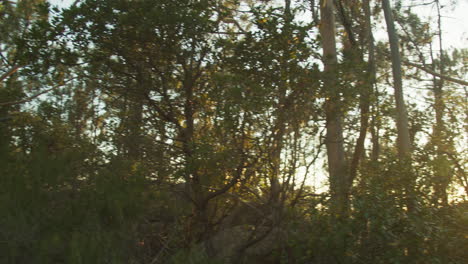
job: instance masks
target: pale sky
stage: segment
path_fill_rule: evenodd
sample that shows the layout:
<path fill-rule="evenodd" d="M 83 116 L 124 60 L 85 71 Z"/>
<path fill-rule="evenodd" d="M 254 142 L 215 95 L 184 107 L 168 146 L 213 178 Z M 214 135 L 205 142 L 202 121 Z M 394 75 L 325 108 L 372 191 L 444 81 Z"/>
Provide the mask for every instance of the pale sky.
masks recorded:
<path fill-rule="evenodd" d="M 443 45 L 445 45 L 445 48 L 453 47 L 458 48 L 468 48 L 468 0 L 457 0 L 457 3 L 454 8 L 450 7 L 443 7 L 441 11 L 442 17 L 442 27 Z M 431 16 L 434 18 L 432 22 L 437 23 L 436 17 L 437 11 L 434 5 L 422 8 L 414 9 L 419 14 L 423 21 L 427 21 L 427 18 Z M 442 0 L 442 5 L 450 1 Z"/>

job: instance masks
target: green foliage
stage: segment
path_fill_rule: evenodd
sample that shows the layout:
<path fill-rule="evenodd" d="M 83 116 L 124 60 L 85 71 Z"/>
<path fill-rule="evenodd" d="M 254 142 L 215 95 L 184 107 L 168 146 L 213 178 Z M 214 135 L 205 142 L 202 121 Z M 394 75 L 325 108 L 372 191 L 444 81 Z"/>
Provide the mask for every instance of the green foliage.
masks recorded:
<path fill-rule="evenodd" d="M 1 263 L 127 263 L 137 244 L 137 238 L 133 232 L 136 222 L 140 217 L 146 203 L 143 194 L 145 187 L 145 181 L 129 168 L 128 164 L 123 163 L 116 165 L 110 164 L 98 170 L 89 170 L 89 155 L 92 151 L 86 141 L 77 146 L 75 140 L 66 133 L 67 126 L 62 123 L 50 125 L 32 116 L 27 120 L 18 120 L 18 130 L 23 130 L 16 146 L 12 144 L 10 153 L 2 151 L 1 166 L 2 183 L 0 192 L 1 196 L 0 209 L 2 213 L 0 236 L 2 243 Z"/>
<path fill-rule="evenodd" d="M 465 116 L 466 95 L 453 84 L 443 84 L 443 126 L 434 126 L 436 99 L 427 102 L 423 110 L 419 102 L 408 107 L 414 141 L 411 162 L 398 160 L 395 145 L 395 106 L 387 86 L 390 68 L 387 44 L 379 43 L 376 49 L 376 91 L 369 90 L 367 34 L 361 0 L 349 7 L 347 1 L 337 1 L 341 23 L 349 22 L 349 32 L 337 26 L 343 48 L 335 73 L 337 86 L 324 86 L 317 23 L 300 21 L 312 1 L 261 1 L 85 0 L 63 10 L 52 8 L 43 0 L 0 1 L 0 76 L 0 113 L 0 263 L 226 263 L 229 259 L 238 263 L 462 263 L 468 258 L 468 225 L 466 195 L 453 196 L 459 185 L 466 188 L 465 153 L 460 144 L 467 135 L 461 121 Z M 323 105 L 331 96 L 338 97 L 343 115 L 346 154 L 351 160 L 362 118 L 369 118 L 373 146 L 365 144 L 355 181 L 349 184 L 348 211 L 342 215 L 331 214 L 330 192 L 312 183 L 311 177 L 324 174 L 326 120 Z M 429 24 L 409 11 L 396 10 L 404 51 L 421 60 L 418 47 L 431 45 L 434 34 Z M 461 79 L 465 74 L 467 50 L 454 50 L 431 58 L 433 69 Z M 361 113 L 362 96 L 370 92 L 370 113 Z M 349 51 L 348 34 L 354 32 L 355 50 Z M 407 78 L 423 78 L 420 72 L 407 70 Z M 375 150 L 372 162 L 368 154 Z"/>

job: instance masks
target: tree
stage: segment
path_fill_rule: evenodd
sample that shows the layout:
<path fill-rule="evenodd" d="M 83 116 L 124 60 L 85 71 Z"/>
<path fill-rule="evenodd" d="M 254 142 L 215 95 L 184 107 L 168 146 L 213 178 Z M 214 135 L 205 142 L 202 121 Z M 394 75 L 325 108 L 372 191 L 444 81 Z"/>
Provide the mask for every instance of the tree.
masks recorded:
<path fill-rule="evenodd" d="M 332 211 L 334 214 L 344 216 L 347 210 L 347 167 L 344 153 L 342 129 L 342 110 L 340 107 L 341 100 L 339 87 L 336 76 L 336 68 L 338 63 L 337 56 L 335 34 L 335 29 L 334 6 L 333 1 L 325 0 L 320 3 L 321 21 L 321 25 L 320 30 L 322 38 L 323 59 L 324 67 L 324 86 L 327 96 L 324 107 L 326 118 L 326 126 L 327 130 L 326 139 L 328 166 L 330 181 L 330 190 L 332 197 Z"/>
<path fill-rule="evenodd" d="M 411 146 L 410 135 L 408 125 L 408 120 L 402 85 L 401 57 L 399 49 L 399 43 L 398 36 L 395 29 L 392 11 L 389 0 L 382 0 L 382 5 L 384 12 L 387 29 L 390 45 L 393 77 L 395 94 L 396 112 L 396 119 L 398 134 L 397 144 L 400 160 L 405 161 L 411 157 Z"/>
<path fill-rule="evenodd" d="M 327 150 L 328 169 L 330 186 L 331 202 L 330 210 L 335 223 L 337 235 L 336 247 L 337 253 L 336 257 L 341 262 L 345 254 L 345 236 L 341 226 L 348 215 L 349 205 L 348 197 L 349 193 L 349 178 L 347 164 L 345 157 L 342 121 L 343 110 L 342 107 L 340 85 L 338 81 L 337 70 L 338 63 L 335 34 L 335 29 L 334 4 L 332 0 L 324 0 L 320 2 L 320 16 L 321 14 L 320 32 L 322 40 L 323 60 L 324 67 L 323 76 L 323 86 L 326 96 L 324 106 L 324 110 L 326 118 L 326 139 L 325 143 Z"/>
<path fill-rule="evenodd" d="M 114 1 L 81 0 L 62 10 L 27 0 L 14 2 L 2 1 L 1 38 L 0 101 L 0 263 L 355 263 L 462 263 L 466 259 L 464 203 L 448 191 L 456 182 L 468 187 L 460 143 L 467 133 L 460 120 L 466 117 L 463 85 L 465 50 L 446 50 L 428 60 L 437 28 L 399 6 L 393 12 L 396 21 L 387 18 L 392 53 L 398 55 L 393 62 L 386 42 L 373 42 L 373 27 L 381 25 L 380 2 L 335 0 L 309 1 L 164 0 Z M 416 102 L 407 91 L 408 117 L 404 117 L 403 87 L 425 90 L 440 88 L 440 79 L 444 79 L 442 96 Z M 406 123 L 412 147 L 406 146 L 400 134 Z M 440 175 L 454 175 L 448 182 L 436 182 Z M 432 104 L 441 98 L 444 106 L 430 111 Z M 321 175 L 328 175 L 328 190 L 321 185 Z M 303 11 L 312 11 L 313 21 L 304 20 Z M 373 145 L 365 141 L 370 127 Z M 398 57 L 406 68 L 404 77 Z M 444 155 L 445 161 L 440 163 L 437 156 Z M 398 23 L 398 34 L 392 24 Z"/>

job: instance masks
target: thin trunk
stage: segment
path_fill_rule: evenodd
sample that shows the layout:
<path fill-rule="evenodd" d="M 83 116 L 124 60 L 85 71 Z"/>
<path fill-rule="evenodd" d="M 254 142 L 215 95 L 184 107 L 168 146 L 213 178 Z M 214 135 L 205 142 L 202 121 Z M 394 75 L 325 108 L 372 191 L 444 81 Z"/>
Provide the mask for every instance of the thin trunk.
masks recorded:
<path fill-rule="evenodd" d="M 411 142 L 408 124 L 408 119 L 404 100 L 402 82 L 402 77 L 401 62 L 398 37 L 395 29 L 392 11 L 389 0 L 382 0 L 383 9 L 387 26 L 387 30 L 389 38 L 391 53 L 392 68 L 394 83 L 396 109 L 397 141 L 398 154 L 401 168 L 400 169 L 401 178 L 405 195 L 405 202 L 409 215 L 413 215 L 416 214 L 416 200 L 414 187 L 416 182 L 413 176 L 411 162 Z M 404 249 L 408 251 L 408 259 L 415 260 L 416 257 L 420 255 L 416 242 L 413 242 Z M 406 235 L 410 237 L 415 237 L 416 235 L 410 232 Z"/>
<path fill-rule="evenodd" d="M 142 145 L 141 139 L 142 135 L 143 106 L 139 96 L 135 95 L 130 97 L 128 109 L 128 133 L 126 141 L 128 159 L 131 160 L 136 161 L 140 160 L 142 151 L 141 149 Z M 142 74 L 139 77 L 138 85 L 138 89 L 144 91 L 145 87 L 147 84 Z"/>
<path fill-rule="evenodd" d="M 323 77 L 323 83 L 326 96 L 326 100 L 324 104 L 324 109 L 326 117 L 326 137 L 325 141 L 327 152 L 328 167 L 331 199 L 330 200 L 331 224 L 335 230 L 336 237 L 332 245 L 335 251 L 327 262 L 332 263 L 342 263 L 346 262 L 346 235 L 344 229 L 344 222 L 347 218 L 349 205 L 348 201 L 349 185 L 349 181 L 347 169 L 347 162 L 345 158 L 344 144 L 342 122 L 342 110 L 340 106 L 342 105 L 337 73 L 337 54 L 335 34 L 335 28 L 334 5 L 333 0 L 321 0 L 320 5 L 321 20 L 320 27 L 320 31 L 322 39 L 323 58 L 324 68 Z"/>
<path fill-rule="evenodd" d="M 377 88 L 375 85 L 373 93 L 375 100 L 373 105 L 372 103 L 372 107 L 371 130 L 370 128 L 372 146 L 371 159 L 374 164 L 377 164 L 378 158 L 379 160 L 380 150 L 380 126 L 381 120 L 380 122 L 379 107 L 379 92 Z"/>
<path fill-rule="evenodd" d="M 273 221 L 276 226 L 281 220 L 282 210 L 282 205 L 280 199 L 282 189 L 280 185 L 281 163 L 281 153 L 284 146 L 283 142 L 286 131 L 286 119 L 287 107 L 289 107 L 286 103 L 286 96 L 288 88 L 288 84 L 286 81 L 282 81 L 279 88 L 278 101 L 278 105 L 276 111 L 276 120 L 274 128 L 273 143 L 271 157 L 271 163 L 272 171 L 270 177 L 270 194 L 269 201 L 274 213 Z M 291 12 L 291 0 L 285 0 L 285 10 L 284 15 L 285 21 L 284 34 L 289 37 L 292 19 Z M 288 60 L 290 55 L 287 46 L 281 59 L 281 68 L 282 80 L 289 80 L 289 71 Z"/>
<path fill-rule="evenodd" d="M 448 205 L 448 200 L 447 189 L 449 182 L 449 171 L 447 170 L 448 160 L 444 153 L 447 143 L 444 135 L 446 130 L 443 118 L 445 105 L 443 99 L 443 93 L 444 79 L 438 79 L 434 76 L 433 79 L 434 103 L 436 122 L 433 136 L 435 140 L 436 149 L 436 158 L 438 162 L 437 167 L 434 172 L 435 174 L 435 196 L 437 204 L 441 200 L 441 205 L 446 206 Z M 439 71 L 441 75 L 444 75 L 444 59 L 442 41 L 440 2 L 436 0 L 436 4 L 438 16 L 438 24 L 439 58 Z M 435 73 L 435 65 L 433 62 L 433 70 Z"/>
<path fill-rule="evenodd" d="M 343 217 L 347 214 L 348 204 L 348 181 L 343 138 L 342 119 L 341 98 L 338 87 L 337 78 L 337 53 L 335 35 L 335 26 L 334 7 L 333 0 L 322 0 L 320 5 L 321 17 L 321 23 L 320 30 L 322 38 L 323 57 L 324 69 L 324 86 L 327 91 L 328 97 L 324 105 L 326 117 L 326 143 L 329 175 L 330 179 L 331 205 L 331 210 L 333 214 Z"/>
<path fill-rule="evenodd" d="M 197 78 L 191 65 L 184 65 L 184 74 L 183 87 L 185 100 L 183 113 L 184 115 L 185 127 L 181 127 L 179 132 L 181 135 L 182 145 L 185 161 L 185 173 L 184 178 L 186 182 L 185 186 L 186 190 L 185 191 L 191 199 L 192 205 L 192 215 L 187 227 L 187 240 L 189 246 L 192 243 L 201 241 L 209 235 L 210 231 L 210 226 L 207 214 L 207 202 L 205 199 L 198 166 L 198 161 L 195 154 L 195 147 L 196 143 L 195 138 L 195 119 L 194 96 L 194 89 L 196 84 Z"/>
<path fill-rule="evenodd" d="M 141 140 L 142 136 L 142 121 L 143 107 L 141 103 L 142 102 L 134 101 L 130 102 L 129 111 L 130 111 L 129 115 L 128 126 L 128 133 L 126 141 L 127 149 L 127 153 L 129 160 L 133 160 L 136 161 L 141 159 L 142 155 L 142 144 Z"/>
<path fill-rule="evenodd" d="M 126 152 L 128 160 L 135 161 L 139 161 L 142 157 L 142 150 L 143 144 L 142 140 L 143 112 L 143 94 L 145 94 L 147 89 L 152 85 L 144 69 L 144 65 L 139 65 L 138 70 L 136 76 L 136 91 L 133 93 L 129 93 L 128 96 L 127 128 L 128 130 L 127 137 L 125 141 L 126 147 Z"/>
<path fill-rule="evenodd" d="M 401 58 L 399 48 L 399 40 L 395 29 L 392 11 L 389 0 L 382 0 L 382 2 L 390 45 L 391 52 L 392 68 L 394 83 L 396 110 L 397 114 L 396 118 L 398 138 L 397 140 L 397 144 L 400 160 L 407 160 L 411 155 L 411 146 L 410 135 L 408 125 L 408 121 L 407 112 L 404 100 L 402 81 Z"/>
<path fill-rule="evenodd" d="M 358 138 L 356 142 L 355 148 L 350 166 L 350 174 L 349 184 L 351 187 L 356 176 L 360 161 L 360 159 L 364 156 L 365 148 L 365 141 L 369 124 L 370 97 L 372 92 L 375 81 L 375 71 L 374 50 L 374 46 L 371 22 L 371 13 L 369 0 L 364 0 L 364 9 L 366 20 L 365 24 L 366 28 L 366 32 L 367 48 L 369 53 L 368 60 L 368 65 L 366 74 L 362 83 L 364 86 L 360 94 L 360 101 L 359 105 L 361 114 L 360 119 L 360 129 Z M 356 50 L 358 49 L 356 41 L 350 41 L 351 45 L 351 49 Z M 363 64 L 364 60 L 363 56 L 360 56 L 358 62 Z M 352 35 L 348 32 L 350 39 Z M 347 31 L 351 32 L 351 28 Z"/>

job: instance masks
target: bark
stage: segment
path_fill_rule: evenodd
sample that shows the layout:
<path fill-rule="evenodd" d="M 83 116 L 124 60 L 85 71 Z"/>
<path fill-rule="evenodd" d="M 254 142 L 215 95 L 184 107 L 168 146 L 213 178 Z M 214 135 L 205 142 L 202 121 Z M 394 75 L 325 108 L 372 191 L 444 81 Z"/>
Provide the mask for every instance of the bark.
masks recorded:
<path fill-rule="evenodd" d="M 192 212 L 192 216 L 188 224 L 188 243 L 198 242 L 203 240 L 207 236 L 209 225 L 207 217 L 207 204 L 204 199 L 203 192 L 198 171 L 194 150 L 195 143 L 194 134 L 194 116 L 195 112 L 194 105 L 194 91 L 195 79 L 193 76 L 192 69 L 186 66 L 184 69 L 184 77 L 183 86 L 185 99 L 184 104 L 184 117 L 186 126 L 181 128 L 180 132 L 182 143 L 182 148 L 185 160 L 185 173 L 184 178 L 186 182 L 186 192 L 190 198 L 193 204 Z"/>
<path fill-rule="evenodd" d="M 357 139 L 350 167 L 349 176 L 350 176 L 349 183 L 350 187 L 352 186 L 353 182 L 356 177 L 361 158 L 364 156 L 365 149 L 364 145 L 369 125 L 370 98 L 375 80 L 374 46 L 371 23 L 371 16 L 369 0 L 364 0 L 364 8 L 366 19 L 365 23 L 366 33 L 367 47 L 369 54 L 367 71 L 361 83 L 364 86 L 360 93 L 360 101 L 359 106 L 361 114 L 360 119 L 360 129 L 358 139 Z M 352 52 L 358 50 L 359 48 L 356 41 L 354 40 L 351 28 L 345 24 L 348 34 L 347 34 L 350 40 Z M 353 55 L 353 59 L 358 63 L 363 65 L 364 59 L 362 55 L 358 57 Z"/>
<path fill-rule="evenodd" d="M 411 146 L 410 135 L 408 125 L 408 120 L 405 102 L 404 101 L 402 82 L 401 60 L 399 48 L 399 40 L 395 29 L 393 16 L 389 0 L 382 0 L 382 2 L 390 45 L 391 53 L 392 68 L 394 83 L 396 110 L 397 114 L 396 118 L 398 138 L 397 143 L 398 151 L 400 159 L 405 160 L 411 156 Z"/>
<path fill-rule="evenodd" d="M 326 117 L 326 143 L 329 175 L 330 179 L 331 207 L 332 214 L 343 217 L 347 214 L 348 206 L 348 181 L 345 154 L 344 149 L 342 119 L 341 98 L 338 87 L 337 78 L 337 53 L 335 35 L 335 19 L 333 11 L 334 7 L 333 0 L 322 0 L 320 5 L 321 19 L 320 31 L 322 38 L 323 57 L 324 69 L 324 86 L 327 91 L 328 97 L 324 105 Z"/>
<path fill-rule="evenodd" d="M 143 111 L 143 103 L 142 103 L 144 99 L 142 95 L 146 94 L 146 89 L 151 86 L 151 84 L 147 75 L 144 70 L 142 65 L 138 70 L 136 76 L 136 88 L 137 92 L 128 95 L 128 109 L 126 114 L 126 118 L 127 134 L 125 139 L 125 150 L 128 160 L 135 162 L 141 160 L 143 151 L 142 147 L 142 143 Z"/>
<path fill-rule="evenodd" d="M 434 129 L 433 138 L 435 139 L 435 143 L 437 150 L 436 158 L 439 163 L 434 172 L 435 180 L 435 194 L 436 204 L 438 204 L 440 199 L 442 206 L 448 206 L 448 198 L 447 189 L 450 181 L 449 172 L 447 169 L 448 165 L 448 160 L 443 151 L 449 146 L 445 145 L 448 143 L 445 138 L 445 133 L 446 129 L 444 121 L 444 116 L 445 104 L 443 98 L 443 93 L 444 79 L 437 80 L 434 75 L 433 81 L 434 103 L 436 122 Z M 436 4 L 438 16 L 438 33 L 439 47 L 439 71 L 441 75 L 444 75 L 444 61 L 442 37 L 441 23 L 440 4 L 438 0 L 436 0 Z M 435 65 L 433 62 L 433 70 L 435 73 Z"/>
<path fill-rule="evenodd" d="M 380 142 L 379 127 L 378 115 L 374 114 L 371 120 L 371 129 L 370 129 L 372 145 L 371 160 L 373 163 L 377 163 L 380 153 Z M 379 107 L 376 106 L 372 107 L 374 108 L 374 109 Z M 374 113 L 377 111 L 373 110 Z"/>
<path fill-rule="evenodd" d="M 273 224 L 278 226 L 281 221 L 283 208 L 283 204 L 280 198 L 282 190 L 280 183 L 281 169 L 281 156 L 284 146 L 283 142 L 287 127 L 287 113 L 290 106 L 287 102 L 287 98 L 288 82 L 282 81 L 279 88 L 278 101 L 276 112 L 276 121 L 273 130 L 273 140 L 270 160 L 271 164 L 270 186 L 270 193 L 269 202 L 273 212 Z M 291 13 L 291 0 L 285 0 L 285 13 L 284 11 L 285 24 L 283 34 L 290 37 L 291 29 L 292 16 Z M 288 61 L 290 54 L 286 44 L 286 49 L 281 59 L 281 73 L 284 77 L 284 79 L 290 79 Z"/>
<path fill-rule="evenodd" d="M 408 124 L 408 119 L 404 100 L 402 82 L 402 77 L 401 62 L 398 37 L 395 29 L 392 11 L 389 0 L 382 0 L 382 4 L 384 12 L 390 44 L 392 68 L 394 83 L 396 109 L 397 141 L 398 154 L 401 168 L 400 169 L 401 179 L 404 185 L 403 189 L 405 193 L 405 203 L 408 210 L 408 214 L 412 215 L 416 214 L 416 202 L 414 189 L 416 181 L 413 175 L 411 163 L 411 142 Z M 408 259 L 413 259 L 420 254 L 417 245 L 413 243 L 408 246 Z M 415 234 L 408 234 L 408 236 L 415 236 Z"/>

